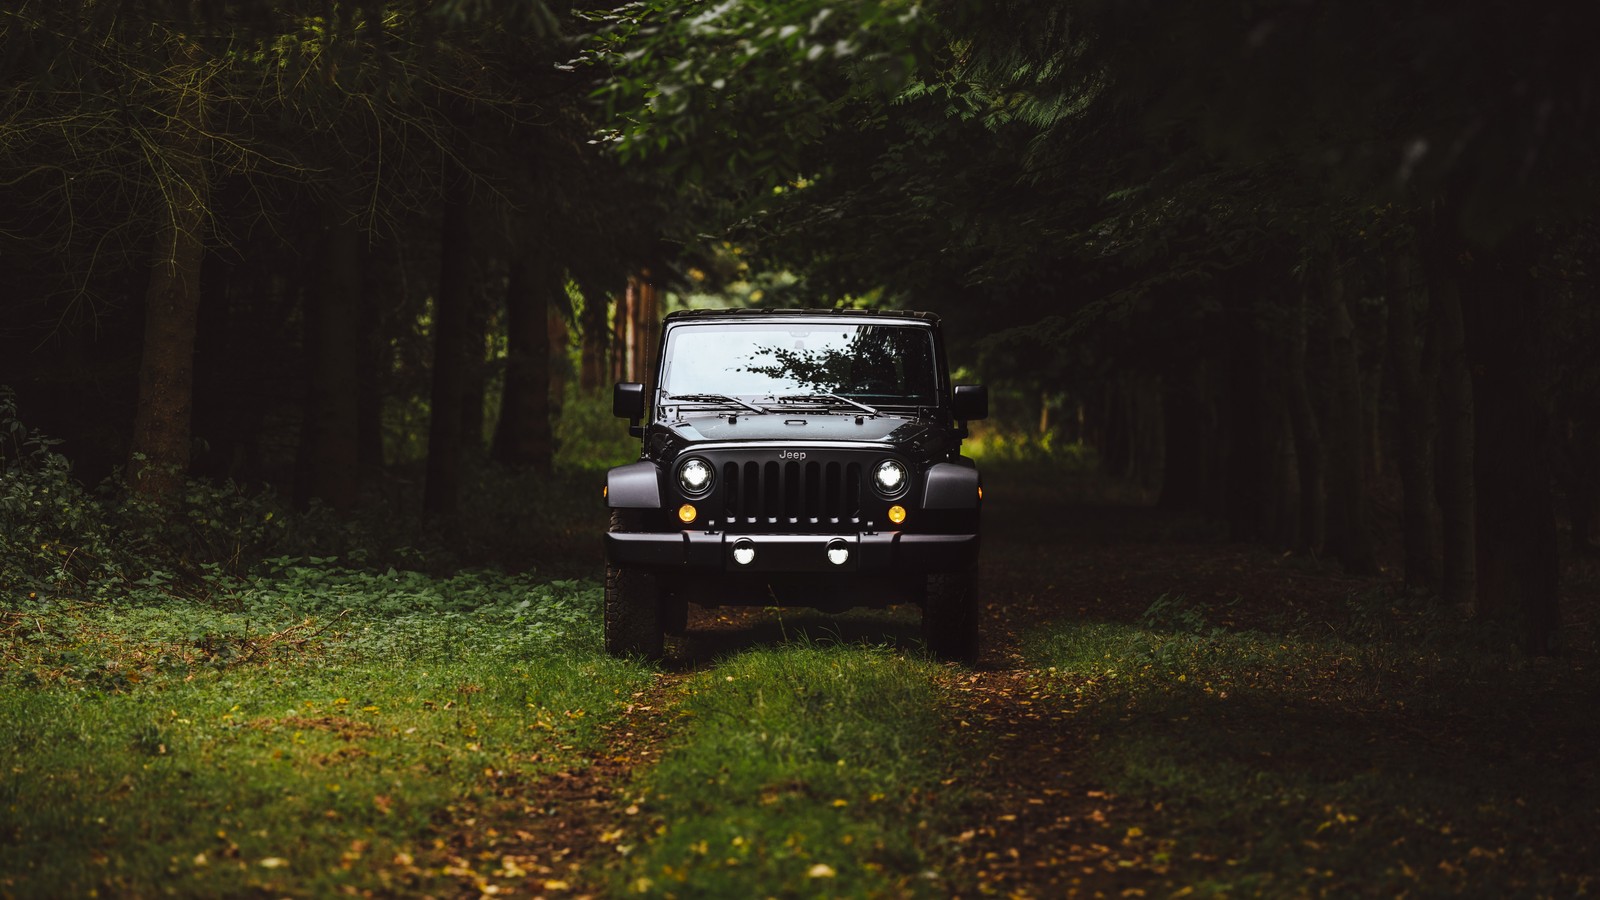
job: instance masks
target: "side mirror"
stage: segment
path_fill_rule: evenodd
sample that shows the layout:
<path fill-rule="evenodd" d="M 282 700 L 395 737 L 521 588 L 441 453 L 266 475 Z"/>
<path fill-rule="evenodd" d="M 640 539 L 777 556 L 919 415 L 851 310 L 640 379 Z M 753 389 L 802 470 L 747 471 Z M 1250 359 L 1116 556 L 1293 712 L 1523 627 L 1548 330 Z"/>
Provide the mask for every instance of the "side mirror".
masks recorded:
<path fill-rule="evenodd" d="M 988 418 L 988 394 L 986 385 L 956 385 L 953 390 L 952 403 L 952 415 L 958 421 L 963 422 Z"/>
<path fill-rule="evenodd" d="M 643 419 L 645 407 L 644 385 L 640 383 L 621 382 L 614 385 L 613 400 L 613 413 L 616 417 L 634 420 Z"/>

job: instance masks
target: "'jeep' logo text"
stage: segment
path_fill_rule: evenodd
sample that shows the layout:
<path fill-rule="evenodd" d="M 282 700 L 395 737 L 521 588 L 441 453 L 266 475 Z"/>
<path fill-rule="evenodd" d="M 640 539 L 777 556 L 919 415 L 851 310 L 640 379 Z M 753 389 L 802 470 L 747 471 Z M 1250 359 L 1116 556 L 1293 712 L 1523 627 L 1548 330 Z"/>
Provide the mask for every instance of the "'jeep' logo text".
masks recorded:
<path fill-rule="evenodd" d="M 805 459 L 807 455 L 804 451 L 789 451 L 785 450 L 779 452 L 779 459 Z"/>

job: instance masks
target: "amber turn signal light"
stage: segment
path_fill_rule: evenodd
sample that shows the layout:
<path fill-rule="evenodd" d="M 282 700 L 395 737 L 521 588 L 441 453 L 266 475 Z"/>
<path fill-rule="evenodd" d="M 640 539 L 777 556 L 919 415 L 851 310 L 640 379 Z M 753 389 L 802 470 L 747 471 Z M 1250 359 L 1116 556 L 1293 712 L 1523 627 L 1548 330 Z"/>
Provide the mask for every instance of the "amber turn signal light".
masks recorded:
<path fill-rule="evenodd" d="M 890 521 L 897 525 L 901 524 L 905 521 L 907 514 L 905 508 L 899 505 L 893 505 L 888 510 L 887 514 Z"/>
<path fill-rule="evenodd" d="M 691 504 L 683 504 L 678 511 L 678 516 L 681 522 L 685 524 L 689 524 L 695 521 L 697 517 L 697 509 Z"/>

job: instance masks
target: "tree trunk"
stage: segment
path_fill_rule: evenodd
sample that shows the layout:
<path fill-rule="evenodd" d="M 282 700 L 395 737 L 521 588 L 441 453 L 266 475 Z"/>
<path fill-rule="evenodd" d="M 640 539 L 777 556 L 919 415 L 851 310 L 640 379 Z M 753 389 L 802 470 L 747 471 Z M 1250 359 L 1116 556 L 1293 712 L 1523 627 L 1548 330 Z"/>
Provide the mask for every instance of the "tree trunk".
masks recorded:
<path fill-rule="evenodd" d="M 513 261 L 507 288 L 508 351 L 504 393 L 493 449 L 494 458 L 500 462 L 548 471 L 552 468 L 552 440 L 550 414 L 549 306 L 552 295 L 560 287 L 558 271 L 532 253 L 524 253 Z"/>
<path fill-rule="evenodd" d="M 152 248 L 153 264 L 146 293 L 144 334 L 137 405 L 127 472 L 132 491 L 163 504 L 174 502 L 180 494 L 190 461 L 194 350 L 200 299 L 205 227 L 209 212 L 210 186 L 206 169 L 205 110 L 203 97 L 190 86 L 176 98 L 174 113 L 162 135 L 161 205 Z M 183 50 L 191 62 L 198 62 L 198 47 Z"/>
<path fill-rule="evenodd" d="M 488 351 L 487 340 L 492 317 L 486 292 L 486 266 L 479 247 L 474 246 L 469 253 L 466 295 L 465 334 L 463 340 L 463 365 L 460 427 L 464 457 L 481 460 L 486 449 L 486 408 L 488 392 Z"/>
<path fill-rule="evenodd" d="M 659 299 L 655 284 L 651 281 L 649 270 L 642 270 L 639 275 L 630 277 L 627 292 L 630 296 L 629 307 L 631 322 L 629 337 L 629 356 L 632 375 L 630 380 L 646 383 L 648 395 L 655 374 L 657 346 L 660 326 Z"/>
<path fill-rule="evenodd" d="M 1430 318 L 1439 359 L 1438 426 L 1435 487 L 1440 511 L 1441 562 L 1440 599 L 1446 605 L 1470 614 L 1476 607 L 1476 501 L 1474 476 L 1475 438 L 1473 391 L 1466 353 L 1458 272 L 1447 247 L 1430 246 L 1424 258 L 1430 299 Z"/>
<path fill-rule="evenodd" d="M 385 305 L 396 303 L 404 288 L 400 273 L 400 261 L 391 246 L 382 255 L 369 246 L 365 246 L 362 261 L 364 275 L 360 311 L 359 349 L 362 357 L 358 396 L 358 461 L 361 468 L 369 471 L 381 469 L 385 463 L 383 439 L 383 376 L 391 361 L 391 351 L 387 344 L 384 311 Z"/>
<path fill-rule="evenodd" d="M 1314 552 L 1320 550 L 1324 543 L 1326 515 L 1324 476 L 1326 465 L 1326 453 L 1309 382 L 1310 295 L 1308 290 L 1302 292 L 1294 305 L 1290 323 L 1288 373 L 1290 380 L 1290 416 L 1294 439 L 1298 480 L 1298 503 L 1299 515 L 1298 546 Z"/>
<path fill-rule="evenodd" d="M 1105 417 L 1104 436 L 1097 447 L 1102 472 L 1116 478 L 1126 478 L 1132 474 L 1136 422 L 1134 388 L 1128 376 L 1119 374 L 1111 377 L 1102 392 Z"/>
<path fill-rule="evenodd" d="M 1227 515 L 1229 482 L 1227 462 L 1233 450 L 1233 436 L 1224 417 L 1227 400 L 1224 373 L 1219 373 L 1220 364 L 1207 357 L 1202 357 L 1194 368 L 1196 384 L 1198 433 L 1194 452 L 1198 459 L 1198 509 L 1209 517 L 1222 518 Z"/>
<path fill-rule="evenodd" d="M 326 211 L 316 282 L 308 293 L 305 320 L 308 357 L 308 383 L 301 439 L 304 478 L 297 486 L 297 497 L 303 504 L 313 498 L 321 499 L 341 514 L 354 509 L 359 494 L 359 407 L 363 338 L 360 328 L 362 284 L 360 231 L 342 210 L 330 209 Z"/>
<path fill-rule="evenodd" d="M 1355 326 L 1360 377 L 1363 448 L 1363 469 L 1366 483 L 1373 484 L 1383 476 L 1386 466 L 1382 419 L 1384 384 L 1389 346 L 1387 310 L 1377 304 L 1361 303 L 1357 297 L 1346 304 Z M 1370 504 L 1367 510 L 1369 528 L 1372 527 Z"/>
<path fill-rule="evenodd" d="M 1594 543 L 1596 526 L 1600 521 L 1600 426 L 1591 414 L 1575 418 L 1570 422 L 1572 454 L 1573 482 L 1569 516 L 1571 526 L 1570 545 L 1574 554 L 1593 555 L 1599 550 Z"/>
<path fill-rule="evenodd" d="M 1148 491 L 1158 485 L 1164 463 L 1163 455 L 1164 443 L 1163 425 L 1164 417 L 1160 382 L 1146 378 L 1137 384 L 1134 407 L 1136 411 L 1134 431 L 1135 435 L 1133 461 L 1130 476 L 1141 488 Z"/>
<path fill-rule="evenodd" d="M 630 309 L 630 292 L 626 289 L 615 298 L 615 307 L 613 317 L 612 362 L 612 381 L 618 382 L 631 380 L 631 369 L 629 365 L 629 351 L 631 342 L 630 327 L 632 316 Z"/>
<path fill-rule="evenodd" d="M 1162 481 L 1158 504 L 1164 508 L 1178 510 L 1195 510 L 1201 506 L 1203 480 L 1201 403 L 1196 390 L 1196 379 L 1191 365 L 1188 371 L 1171 372 L 1163 380 L 1162 406 L 1163 414 L 1164 460 Z"/>
<path fill-rule="evenodd" d="M 469 331 L 472 245 L 470 204 L 464 175 L 459 175 L 447 185 L 442 218 L 440 275 L 435 297 L 434 318 L 435 339 L 424 510 L 429 516 L 446 517 L 456 514 L 461 483 L 463 402 L 465 390 L 465 366 Z"/>
<path fill-rule="evenodd" d="M 580 317 L 581 339 L 581 364 L 578 388 L 586 395 L 593 396 L 605 387 L 609 341 L 608 314 L 608 305 L 603 293 L 587 286 L 583 292 L 583 307 Z"/>
<path fill-rule="evenodd" d="M 549 382 L 549 399 L 551 415 L 559 418 L 563 407 L 571 376 L 571 369 L 568 348 L 570 339 L 568 325 L 569 313 L 564 313 L 556 303 L 550 303 L 547 310 L 547 367 Z M 566 284 L 561 283 L 556 286 L 560 293 L 564 295 Z"/>
<path fill-rule="evenodd" d="M 1440 523 L 1433 469 L 1437 416 L 1434 400 L 1438 374 L 1437 340 L 1428 341 L 1426 351 L 1422 348 L 1417 326 L 1424 296 L 1414 282 L 1414 264 L 1408 250 L 1396 249 L 1389 255 L 1387 275 L 1388 357 L 1397 403 L 1397 451 L 1403 494 L 1402 526 L 1404 539 L 1405 581 L 1410 588 L 1434 592 L 1440 584 L 1441 568 L 1438 536 Z"/>
<path fill-rule="evenodd" d="M 1505 242 L 1495 252 L 1478 255 L 1469 278 L 1463 280 L 1463 308 L 1475 408 L 1478 608 L 1481 615 L 1503 621 L 1519 632 L 1524 649 L 1533 654 L 1552 653 L 1559 617 L 1559 562 L 1552 487 L 1554 435 L 1546 390 L 1551 343 L 1548 332 L 1548 299 L 1530 273 L 1537 259 L 1534 235 L 1526 234 Z"/>
<path fill-rule="evenodd" d="M 1327 314 L 1326 329 L 1330 362 L 1328 402 L 1323 431 L 1327 452 L 1326 548 L 1353 574 L 1367 575 L 1377 573 L 1372 536 L 1368 528 L 1364 476 L 1367 445 L 1364 440 L 1359 342 L 1349 307 L 1343 275 L 1333 268 L 1326 277 L 1323 300 Z"/>
<path fill-rule="evenodd" d="M 1266 446 L 1266 418 L 1270 413 L 1263 401 L 1260 348 L 1256 335 L 1254 310 L 1248 301 L 1236 296 L 1225 300 L 1226 317 L 1219 331 L 1223 358 L 1219 363 L 1218 399 L 1220 435 L 1224 451 L 1219 460 L 1221 489 L 1217 502 L 1216 512 L 1226 517 L 1230 536 L 1238 540 L 1250 540 L 1263 536 L 1260 526 L 1260 511 L 1269 487 L 1266 469 L 1271 462 Z"/>
<path fill-rule="evenodd" d="M 1259 361 L 1253 393 L 1258 397 L 1257 438 L 1260 448 L 1258 503 L 1255 510 L 1255 531 L 1268 542 L 1280 548 L 1294 548 L 1297 539 L 1295 457 L 1291 411 L 1293 374 L 1291 370 L 1292 350 L 1285 335 L 1293 313 L 1276 300 L 1271 286 L 1263 285 L 1254 320 L 1254 340 Z"/>

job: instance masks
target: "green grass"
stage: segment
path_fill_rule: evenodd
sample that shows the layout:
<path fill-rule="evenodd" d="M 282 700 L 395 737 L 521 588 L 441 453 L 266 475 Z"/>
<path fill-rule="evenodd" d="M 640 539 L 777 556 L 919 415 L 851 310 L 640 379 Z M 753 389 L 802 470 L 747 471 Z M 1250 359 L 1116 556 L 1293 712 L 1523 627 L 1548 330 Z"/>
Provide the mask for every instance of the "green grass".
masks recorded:
<path fill-rule="evenodd" d="M 799 646 L 749 651 L 691 679 L 677 711 L 682 732 L 663 759 L 636 785 L 646 819 L 642 844 L 618 847 L 628 853 L 612 872 L 612 893 L 619 895 L 712 897 L 942 895 L 949 891 L 939 871 L 944 862 L 938 837 L 942 817 L 958 800 L 939 779 L 951 761 L 928 664 L 883 651 L 852 646 Z"/>
<path fill-rule="evenodd" d="M 251 892 L 320 897 L 342 890 L 424 891 L 457 877 L 493 880 L 494 861 L 473 860 L 479 872 L 444 874 L 437 840 L 455 818 L 484 807 L 516 785 L 579 762 L 648 673 L 596 653 L 597 585 L 556 583 L 484 572 L 435 581 L 413 573 L 359 573 L 321 562 L 242 583 L 210 606 L 170 598 L 142 606 L 52 605 L 0 612 L 0 652 L 6 661 L 0 699 L 0 893 L 26 896 L 155 895 L 211 896 Z"/>
<path fill-rule="evenodd" d="M 1345 638 L 1226 631 L 1205 626 L 1206 609 L 1164 597 L 1139 625 L 1060 623 L 1035 636 L 1030 656 L 1054 671 L 1058 702 L 1074 706 L 1087 739 L 1087 770 L 1116 793 L 1143 803 L 1148 821 L 1141 824 L 1146 861 L 1166 893 L 1185 891 L 1201 895 L 1376 895 L 1464 893 L 1486 896 L 1571 895 L 1594 887 L 1600 843 L 1600 789 L 1592 762 L 1599 736 L 1596 675 L 1574 662 L 1531 662 L 1415 640 Z"/>

